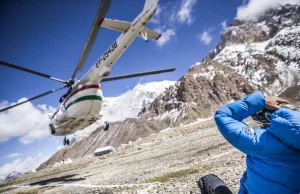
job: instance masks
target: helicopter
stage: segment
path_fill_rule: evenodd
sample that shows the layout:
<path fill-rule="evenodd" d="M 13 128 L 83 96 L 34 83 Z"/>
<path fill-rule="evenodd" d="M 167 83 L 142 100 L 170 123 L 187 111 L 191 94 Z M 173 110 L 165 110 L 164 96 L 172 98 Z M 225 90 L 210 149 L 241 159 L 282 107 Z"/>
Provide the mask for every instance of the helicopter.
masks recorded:
<path fill-rule="evenodd" d="M 111 0 L 102 0 L 84 47 L 76 67 L 70 79 L 66 80 L 59 79 L 43 73 L 2 61 L 0 61 L 0 65 L 12 68 L 43 77 L 63 83 L 63 86 L 55 90 L 51 90 L 13 105 L 7 107 L 0 110 L 1 113 L 15 107 L 42 97 L 57 91 L 68 88 L 68 90 L 59 100 L 59 105 L 57 109 L 53 114 L 49 114 L 49 130 L 52 135 L 57 136 L 64 136 L 71 134 L 79 130 L 82 130 L 94 123 L 98 123 L 102 119 L 101 107 L 103 100 L 103 92 L 99 82 L 105 82 L 155 74 L 170 72 L 175 71 L 177 68 L 172 68 L 124 75 L 111 77 L 108 77 L 114 64 L 137 36 L 143 38 L 146 42 L 150 39 L 157 40 L 160 38 L 161 34 L 146 27 L 156 10 L 158 5 L 158 0 L 146 0 L 142 12 L 136 17 L 132 23 L 124 21 L 109 19 L 105 17 L 110 7 Z M 83 68 L 95 41 L 101 27 L 120 32 L 121 34 L 80 80 L 76 80 L 76 74 L 83 69 Z M 109 126 L 109 122 L 104 122 L 103 129 L 108 130 Z M 69 140 L 65 136 L 63 145 L 69 145 Z"/>

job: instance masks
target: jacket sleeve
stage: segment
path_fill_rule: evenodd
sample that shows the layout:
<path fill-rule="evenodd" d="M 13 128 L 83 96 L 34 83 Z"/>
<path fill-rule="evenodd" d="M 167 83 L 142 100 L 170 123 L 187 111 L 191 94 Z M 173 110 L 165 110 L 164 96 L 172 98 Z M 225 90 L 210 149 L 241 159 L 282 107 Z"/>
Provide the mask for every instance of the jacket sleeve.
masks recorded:
<path fill-rule="evenodd" d="M 290 147 L 291 147 L 297 150 L 300 150 L 300 112 L 295 111 L 283 108 L 281 108 L 272 114 L 272 120 L 270 126 L 267 130 L 269 132 Z"/>
<path fill-rule="evenodd" d="M 268 135 L 264 129 L 253 129 L 249 127 L 249 126 L 242 122 L 242 120 L 248 117 L 265 108 L 266 106 L 264 98 L 261 92 L 256 92 L 243 99 L 232 103 L 225 106 L 216 112 L 215 116 L 215 120 L 220 132 L 228 142 L 241 151 L 247 154 L 254 154 L 262 151 L 267 141 L 267 137 Z"/>

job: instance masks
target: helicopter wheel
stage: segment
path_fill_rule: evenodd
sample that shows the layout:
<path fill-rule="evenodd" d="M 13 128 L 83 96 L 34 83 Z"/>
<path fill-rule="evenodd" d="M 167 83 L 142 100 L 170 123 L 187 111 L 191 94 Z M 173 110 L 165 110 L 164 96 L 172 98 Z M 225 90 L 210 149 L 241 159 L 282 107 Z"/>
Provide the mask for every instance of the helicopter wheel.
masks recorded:
<path fill-rule="evenodd" d="M 66 139 L 66 136 L 63 141 L 64 146 L 65 145 L 69 145 L 70 144 L 69 139 Z"/>
<path fill-rule="evenodd" d="M 107 131 L 109 128 L 109 122 L 105 121 L 104 131 Z"/>

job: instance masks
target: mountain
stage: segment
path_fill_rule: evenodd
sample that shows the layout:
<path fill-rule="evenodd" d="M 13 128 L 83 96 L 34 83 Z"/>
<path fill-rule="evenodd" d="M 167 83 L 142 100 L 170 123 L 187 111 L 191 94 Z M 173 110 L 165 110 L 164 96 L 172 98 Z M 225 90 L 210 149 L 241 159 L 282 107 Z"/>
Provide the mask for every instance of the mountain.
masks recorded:
<path fill-rule="evenodd" d="M 180 79 L 175 85 L 167 90 L 157 98 L 153 102 L 148 109 L 143 111 L 143 116 L 153 120 L 171 120 L 172 125 L 177 126 L 182 123 L 187 123 L 199 118 L 207 117 L 213 115 L 216 108 L 232 100 L 239 99 L 255 90 L 259 90 L 263 92 L 267 95 L 273 95 L 281 93 L 286 89 L 300 84 L 300 51 L 300 20 L 299 15 L 300 9 L 300 5 L 286 5 L 269 11 L 256 22 L 234 19 L 233 23 L 226 29 L 222 35 L 220 43 L 202 61 L 191 66 L 189 72 Z"/>
<path fill-rule="evenodd" d="M 0 183 L 4 182 L 5 180 L 0 178 Z"/>
<path fill-rule="evenodd" d="M 204 62 L 211 60 L 216 61 L 224 65 L 231 67 L 237 72 L 246 78 L 260 89 L 265 90 L 266 94 L 272 95 L 284 91 L 286 88 L 297 85 L 299 81 L 300 65 L 299 61 L 300 57 L 299 49 L 300 47 L 300 31 L 299 20 L 300 5 L 286 5 L 269 11 L 256 22 L 246 21 L 235 19 L 232 24 L 232 25 L 227 28 L 222 36 L 222 40 L 217 46 L 204 60 Z"/>
<path fill-rule="evenodd" d="M 278 96 L 280 97 L 288 100 L 289 102 L 290 103 L 294 105 L 299 107 L 299 111 L 300 109 L 300 85 L 298 86 L 291 87 L 287 89 L 282 93 Z"/>
<path fill-rule="evenodd" d="M 15 179 L 23 175 L 22 173 L 15 171 L 7 175 L 6 179 L 4 180 L 6 181 Z"/>
<path fill-rule="evenodd" d="M 171 126 L 177 126 L 182 123 L 186 123 L 194 121 L 200 118 L 210 117 L 218 107 L 232 100 L 240 99 L 241 97 L 254 91 L 255 87 L 246 79 L 241 75 L 240 75 L 231 68 L 214 61 L 209 61 L 200 65 L 193 67 L 193 69 L 185 75 L 173 86 L 168 89 L 161 95 L 157 97 L 147 110 L 142 115 L 150 120 L 163 121 L 169 120 Z"/>
<path fill-rule="evenodd" d="M 99 128 L 92 132 L 88 137 L 80 139 L 69 146 L 65 147 L 54 154 L 49 160 L 45 162 L 37 169 L 38 171 L 49 167 L 54 167 L 55 163 L 61 161 L 66 158 L 70 158 L 73 159 L 85 156 L 92 155 L 96 149 L 110 145 L 116 147 L 122 144 L 127 144 L 134 141 L 138 140 L 140 138 L 146 137 L 150 135 L 168 127 L 169 125 L 165 123 L 158 121 L 150 121 L 140 118 L 131 118 L 121 122 L 115 122 L 110 124 L 109 130 L 105 131 Z"/>
<path fill-rule="evenodd" d="M 145 83 L 146 84 L 139 84 L 132 89 L 117 97 L 108 97 L 104 98 L 104 101 L 102 105 L 102 111 L 103 115 L 102 120 L 112 122 L 125 120 L 127 118 L 133 118 L 137 117 L 140 110 L 149 104 L 159 95 L 167 88 L 175 84 L 175 81 L 166 81 L 165 81 Z"/>

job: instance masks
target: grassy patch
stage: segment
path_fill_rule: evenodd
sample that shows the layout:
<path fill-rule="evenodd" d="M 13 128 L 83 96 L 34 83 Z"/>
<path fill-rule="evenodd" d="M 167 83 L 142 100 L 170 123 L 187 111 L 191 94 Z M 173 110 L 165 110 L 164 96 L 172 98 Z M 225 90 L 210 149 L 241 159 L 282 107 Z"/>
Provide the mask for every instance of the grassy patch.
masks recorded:
<path fill-rule="evenodd" d="M 41 194 L 48 189 L 44 188 L 40 188 L 42 189 L 36 188 L 38 189 L 34 189 L 23 191 L 18 192 L 15 194 Z"/>
<path fill-rule="evenodd" d="M 151 179 L 148 180 L 147 183 L 160 182 L 166 182 L 170 180 L 170 179 L 184 177 L 191 174 L 197 173 L 200 172 L 196 169 L 185 169 L 187 170 L 182 170 L 178 171 L 165 174 L 159 177 L 158 177 Z"/>

